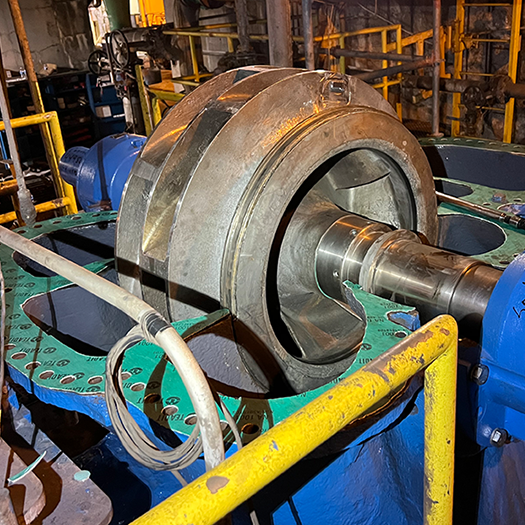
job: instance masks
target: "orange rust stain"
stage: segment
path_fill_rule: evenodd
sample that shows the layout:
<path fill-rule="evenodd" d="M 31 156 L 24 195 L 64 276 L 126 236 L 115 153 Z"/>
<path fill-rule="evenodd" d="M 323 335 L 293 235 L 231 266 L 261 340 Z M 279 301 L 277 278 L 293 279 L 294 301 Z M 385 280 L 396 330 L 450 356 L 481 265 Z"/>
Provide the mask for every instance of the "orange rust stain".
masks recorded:
<path fill-rule="evenodd" d="M 440 332 L 447 336 L 450 335 L 450 331 L 444 328 L 440 328 Z"/>
<path fill-rule="evenodd" d="M 420 343 L 421 342 L 425 342 L 432 338 L 433 334 L 434 333 L 430 330 L 427 330 L 427 331 L 417 334 L 417 339 L 416 344 Z"/>

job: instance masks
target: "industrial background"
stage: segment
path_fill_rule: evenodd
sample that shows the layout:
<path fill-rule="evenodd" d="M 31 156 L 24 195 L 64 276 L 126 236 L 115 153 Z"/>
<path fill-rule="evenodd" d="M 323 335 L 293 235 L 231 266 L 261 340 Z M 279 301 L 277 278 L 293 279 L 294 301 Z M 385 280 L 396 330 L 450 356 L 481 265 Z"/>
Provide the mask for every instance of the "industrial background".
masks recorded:
<path fill-rule="evenodd" d="M 520 52 L 525 21 L 522 1 L 413 0 L 0 0 L 0 525 L 198 525 L 364 525 L 519 525 L 525 521 L 525 53 Z"/>

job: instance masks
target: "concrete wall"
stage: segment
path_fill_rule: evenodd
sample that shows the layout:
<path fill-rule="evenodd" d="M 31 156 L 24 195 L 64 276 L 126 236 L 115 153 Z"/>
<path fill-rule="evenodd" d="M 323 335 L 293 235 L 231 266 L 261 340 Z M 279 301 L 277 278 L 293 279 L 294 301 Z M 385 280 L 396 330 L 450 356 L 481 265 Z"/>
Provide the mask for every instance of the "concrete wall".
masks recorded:
<path fill-rule="evenodd" d="M 29 42 L 37 72 L 44 63 L 53 63 L 63 68 L 86 69 L 88 55 L 92 50 L 93 46 L 87 10 L 88 0 L 19 0 Z M 17 70 L 23 66 L 7 0 L 0 0 L 0 42 L 4 64 L 7 69 Z"/>

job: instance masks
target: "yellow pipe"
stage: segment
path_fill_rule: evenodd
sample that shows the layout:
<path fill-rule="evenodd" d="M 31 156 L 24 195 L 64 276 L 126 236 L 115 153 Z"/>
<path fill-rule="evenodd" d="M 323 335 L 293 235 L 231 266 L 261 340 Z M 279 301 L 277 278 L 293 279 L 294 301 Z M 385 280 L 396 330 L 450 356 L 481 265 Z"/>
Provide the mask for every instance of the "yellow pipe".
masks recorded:
<path fill-rule="evenodd" d="M 401 55 L 403 51 L 402 40 L 402 30 L 400 25 L 396 30 L 396 52 Z M 403 119 L 402 107 L 401 96 L 396 104 L 396 111 L 398 116 L 401 122 Z M 398 73 L 397 77 L 400 82 L 402 81 L 402 73 Z M 398 64 L 402 64 L 399 61 Z"/>
<path fill-rule="evenodd" d="M 395 23 L 394 25 L 369 28 L 365 28 L 360 30 L 336 33 L 315 37 L 313 41 L 321 42 L 324 40 L 338 39 L 342 37 L 350 37 L 378 33 L 385 31 L 395 31 L 400 25 Z M 214 37 L 238 39 L 238 34 L 231 32 L 199 31 L 184 29 L 165 30 L 163 34 L 171 35 L 199 37 Z M 268 40 L 268 34 L 250 34 L 250 40 Z M 303 42 L 304 38 L 301 36 L 297 36 L 293 35 L 292 39 L 297 42 Z"/>
<path fill-rule="evenodd" d="M 346 61 L 344 56 L 339 57 L 339 73 L 341 74 L 345 74 L 346 72 Z M 341 49 L 345 49 L 345 37 L 340 37 L 339 40 L 339 46 Z"/>
<path fill-rule="evenodd" d="M 406 47 L 410 45 L 422 42 L 427 39 L 432 38 L 433 34 L 433 30 L 431 29 L 412 35 L 411 35 L 402 39 L 402 47 Z M 388 51 L 395 50 L 397 43 L 393 42 L 388 44 Z M 422 52 L 417 54 L 423 55 L 424 53 Z"/>
<path fill-rule="evenodd" d="M 384 76 L 382 79 L 383 83 L 382 88 L 383 97 L 388 101 L 388 91 L 389 93 L 388 84 L 388 77 Z M 383 30 L 381 33 L 382 52 L 386 54 L 387 48 L 387 31 Z M 382 64 L 383 69 L 388 68 L 388 61 L 383 59 Z"/>
<path fill-rule="evenodd" d="M 146 136 L 149 136 L 151 134 L 153 127 L 152 119 L 147 97 L 148 97 L 148 93 L 147 93 L 142 72 L 142 66 L 137 64 L 135 67 L 135 74 L 137 81 L 137 85 L 139 94 L 139 98 L 144 121 L 145 131 Z"/>
<path fill-rule="evenodd" d="M 457 355 L 457 324 L 451 316 L 445 315 L 433 320 L 377 358 L 346 378 L 279 424 L 275 426 L 212 470 L 208 472 L 133 522 L 134 525 L 213 525 L 343 428 L 363 415 L 381 400 L 389 396 L 416 374 L 433 363 L 425 390 L 426 405 L 425 426 L 425 497 L 433 500 L 425 503 L 425 525 L 452 525 L 452 484 L 455 417 L 455 375 Z"/>
<path fill-rule="evenodd" d="M 195 43 L 195 39 L 193 36 L 189 36 L 189 41 L 192 65 L 193 75 L 196 81 L 199 82 L 200 79 L 199 74 L 199 68 L 198 64 L 196 47 Z"/>
<path fill-rule="evenodd" d="M 159 104 L 159 100 L 162 98 L 158 96 L 155 96 L 152 100 L 152 106 L 153 122 L 155 127 L 158 124 L 162 118 L 162 114 L 160 110 Z"/>
<path fill-rule="evenodd" d="M 65 197 L 66 198 L 61 198 L 35 205 L 35 207 L 37 214 L 54 210 L 67 207 L 71 204 L 69 198 Z M 15 211 L 0 215 L 0 224 L 11 222 L 17 219 L 17 215 Z"/>
<path fill-rule="evenodd" d="M 144 0 L 138 0 L 140 15 L 142 23 L 142 27 L 148 27 L 149 23 L 147 15 L 146 8 L 144 4 Z"/>
<path fill-rule="evenodd" d="M 465 4 L 464 0 L 457 0 L 456 5 L 456 15 L 454 37 L 454 79 L 461 79 L 461 73 L 463 65 L 463 48 L 462 37 L 464 32 L 465 22 Z M 460 132 L 460 123 L 461 111 L 460 107 L 461 101 L 461 93 L 453 93 L 453 100 L 452 115 L 453 119 L 451 125 L 451 135 L 454 137 L 458 136 Z"/>
<path fill-rule="evenodd" d="M 518 64 L 518 58 L 521 46 L 521 37 L 520 28 L 522 9 L 522 0 L 514 0 L 513 6 L 509 56 L 508 74 L 512 81 L 516 83 Z M 503 142 L 510 143 L 512 139 L 514 123 L 514 115 L 515 99 L 511 98 L 505 105 L 505 114 L 503 138 Z"/>

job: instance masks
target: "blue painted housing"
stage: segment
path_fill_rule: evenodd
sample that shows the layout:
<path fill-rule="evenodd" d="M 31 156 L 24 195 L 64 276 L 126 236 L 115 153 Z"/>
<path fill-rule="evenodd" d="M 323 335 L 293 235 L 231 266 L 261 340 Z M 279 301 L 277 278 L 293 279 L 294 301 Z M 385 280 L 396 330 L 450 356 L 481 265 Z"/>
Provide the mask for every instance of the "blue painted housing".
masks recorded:
<path fill-rule="evenodd" d="M 478 413 L 477 442 L 484 447 L 490 444 L 490 437 L 495 429 L 505 429 L 513 439 L 525 440 L 525 361 L 523 357 L 525 337 L 525 254 L 521 254 L 507 268 L 498 282 L 491 296 L 483 322 L 481 365 L 485 367 L 486 379 L 479 387 L 478 398 Z"/>
<path fill-rule="evenodd" d="M 89 149 L 84 147 L 74 147 L 67 151 L 60 160 L 60 174 L 65 181 L 76 188 L 79 201 L 84 211 L 118 210 L 123 191 L 132 166 L 146 139 L 142 136 L 124 133 L 105 137 Z"/>

